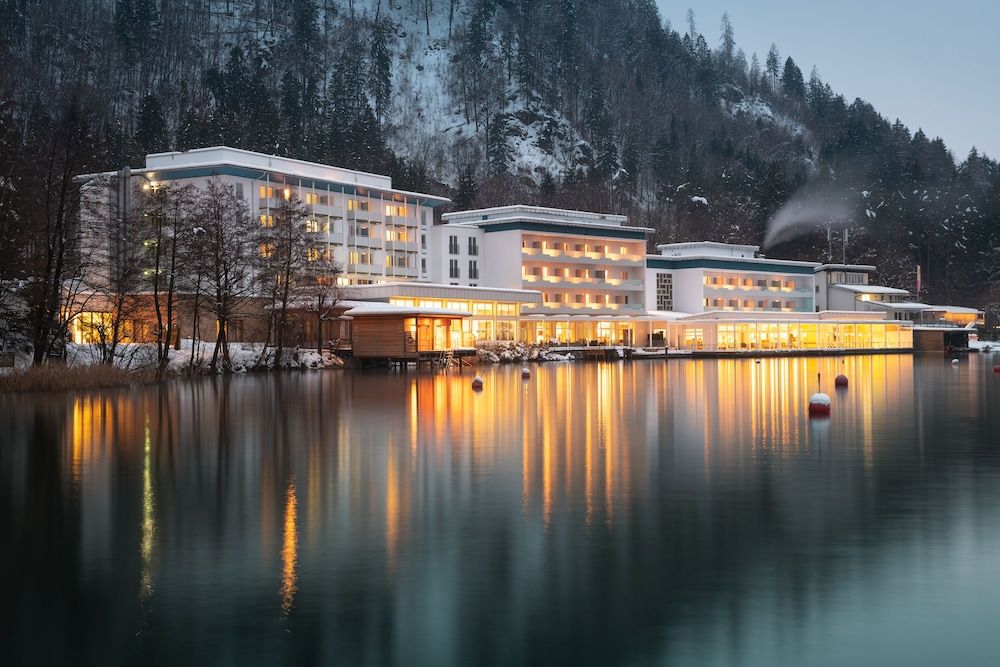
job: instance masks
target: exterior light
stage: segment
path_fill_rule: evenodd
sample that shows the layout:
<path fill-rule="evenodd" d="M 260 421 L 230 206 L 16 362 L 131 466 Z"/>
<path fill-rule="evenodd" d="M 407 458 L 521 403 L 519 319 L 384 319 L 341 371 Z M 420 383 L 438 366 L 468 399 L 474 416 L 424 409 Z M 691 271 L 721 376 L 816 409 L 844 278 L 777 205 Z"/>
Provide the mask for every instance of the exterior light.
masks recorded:
<path fill-rule="evenodd" d="M 291 197 L 291 189 L 289 188 L 285 188 L 284 191 L 284 196 L 285 200 L 289 200 Z"/>

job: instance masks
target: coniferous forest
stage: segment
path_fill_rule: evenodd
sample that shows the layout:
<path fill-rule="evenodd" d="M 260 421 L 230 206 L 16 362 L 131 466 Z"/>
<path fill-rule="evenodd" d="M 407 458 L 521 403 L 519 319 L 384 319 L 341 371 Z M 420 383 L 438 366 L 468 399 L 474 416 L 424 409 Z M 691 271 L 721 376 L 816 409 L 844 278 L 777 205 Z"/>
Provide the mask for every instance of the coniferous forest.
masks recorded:
<path fill-rule="evenodd" d="M 666 24 L 650 0 L 0 0 L 0 281 L 31 281 L 74 222 L 74 174 L 142 165 L 145 153 L 222 144 L 391 175 L 396 187 L 450 196 L 456 207 L 525 203 L 628 214 L 633 224 L 653 227 L 655 241 L 709 240 L 762 244 L 772 256 L 876 264 L 881 282 L 915 291 L 921 268 L 920 301 L 984 307 L 993 319 L 1000 308 L 1000 172 L 996 161 L 976 152 L 956 156 L 940 139 L 886 117 L 864 99 L 847 100 L 823 80 L 820 71 L 773 46 L 768 53 L 747 53 L 739 47 L 739 29 L 726 18 L 689 15 L 686 25 Z M 699 21 L 721 22 L 721 40 L 710 44 L 699 30 Z M 768 225 L 782 208 L 788 227 L 768 233 Z"/>

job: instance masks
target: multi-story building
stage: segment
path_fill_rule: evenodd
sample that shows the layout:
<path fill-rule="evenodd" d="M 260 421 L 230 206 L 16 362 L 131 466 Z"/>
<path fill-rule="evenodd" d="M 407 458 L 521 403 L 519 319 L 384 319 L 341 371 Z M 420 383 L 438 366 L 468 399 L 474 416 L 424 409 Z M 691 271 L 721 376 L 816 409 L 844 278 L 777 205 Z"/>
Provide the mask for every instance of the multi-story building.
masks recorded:
<path fill-rule="evenodd" d="M 893 321 L 909 306 L 931 307 L 906 301 L 907 292 L 868 284 L 873 267 L 833 265 L 762 257 L 757 246 L 699 242 L 658 245 L 656 254 L 646 254 L 649 228 L 630 226 L 625 216 L 519 205 L 447 213 L 434 225 L 433 210 L 448 199 L 394 189 L 389 177 L 217 146 L 184 152 L 148 155 L 144 168 L 81 177 L 88 196 L 107 203 L 112 218 L 129 208 L 129 195 L 139 184 L 154 188 L 166 182 L 202 184 L 216 178 L 240 194 L 265 231 L 289 199 L 300 199 L 308 209 L 306 259 L 321 257 L 339 268 L 348 300 L 386 303 L 386 308 L 416 309 L 448 316 L 449 337 L 478 344 L 509 340 L 570 345 L 666 345 L 694 350 L 753 353 L 764 350 L 905 349 L 913 345 L 909 323 Z M 112 261 L 112 243 L 96 256 Z M 248 317 L 264 317 L 265 304 Z"/>
<path fill-rule="evenodd" d="M 726 244 L 704 241 L 658 245 L 659 254 L 647 256 L 645 282 L 647 309 L 662 311 L 678 311 L 691 314 L 712 311 L 759 311 L 785 313 L 814 312 L 814 271 L 816 263 L 766 258 L 760 255 L 758 246 Z"/>
<path fill-rule="evenodd" d="M 433 208 L 448 202 L 446 198 L 394 189 L 390 177 L 227 147 L 212 147 L 147 155 L 144 168 L 83 176 L 85 190 L 106 189 L 114 193 L 107 200 L 121 208 L 137 185 L 147 187 L 165 183 L 204 185 L 212 178 L 232 187 L 243 197 L 252 214 L 263 228 L 274 225 L 275 214 L 284 201 L 294 196 L 306 206 L 309 215 L 306 225 L 311 247 L 309 256 L 330 258 L 342 269 L 341 280 L 348 284 L 367 284 L 388 280 L 426 280 L 428 276 L 428 251 L 426 239 L 433 222 Z"/>
<path fill-rule="evenodd" d="M 592 342 L 630 344 L 635 333 L 630 320 L 645 313 L 644 269 L 648 228 L 629 226 L 624 216 L 518 205 L 443 214 L 444 224 L 432 229 L 434 253 L 432 275 L 439 282 L 461 285 L 483 284 L 509 289 L 538 290 L 541 300 L 521 307 L 520 338 L 527 341 Z"/>

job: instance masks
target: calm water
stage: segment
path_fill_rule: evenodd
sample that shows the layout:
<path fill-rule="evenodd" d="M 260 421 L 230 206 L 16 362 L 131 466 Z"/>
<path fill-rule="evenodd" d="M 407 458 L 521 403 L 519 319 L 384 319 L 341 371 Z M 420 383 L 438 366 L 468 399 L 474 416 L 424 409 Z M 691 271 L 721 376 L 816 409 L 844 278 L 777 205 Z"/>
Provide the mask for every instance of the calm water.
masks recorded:
<path fill-rule="evenodd" d="M 324 372 L 181 382 L 140 390 L 0 398 L 0 623 L 0 664 L 285 664 L 293 662 L 354 665 L 620 664 L 745 665 L 1000 665 L 1000 377 L 990 372 L 991 358 L 981 354 L 954 368 L 942 357 L 688 361 L 544 365 L 522 382 L 518 368 L 486 369 L 483 393 L 469 391 L 470 374 L 400 375 Z M 831 420 L 810 421 L 804 411 L 819 369 L 829 381 L 842 368 L 852 379 L 849 391 L 835 394 Z"/>

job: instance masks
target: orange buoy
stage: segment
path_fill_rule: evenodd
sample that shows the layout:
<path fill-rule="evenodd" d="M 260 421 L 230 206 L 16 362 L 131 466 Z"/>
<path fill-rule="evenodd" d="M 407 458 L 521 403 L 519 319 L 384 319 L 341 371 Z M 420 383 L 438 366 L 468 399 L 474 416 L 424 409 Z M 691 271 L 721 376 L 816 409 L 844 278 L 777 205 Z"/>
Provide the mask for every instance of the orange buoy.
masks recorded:
<path fill-rule="evenodd" d="M 826 393 L 818 392 L 810 396 L 808 409 L 810 416 L 829 416 L 831 412 L 831 402 L 830 398 Z"/>
<path fill-rule="evenodd" d="M 521 375 L 522 379 L 530 379 L 531 375 L 530 371 L 527 367 L 523 367 L 521 371 Z"/>
<path fill-rule="evenodd" d="M 482 378 L 477 374 L 472 381 L 472 389 L 478 391 L 483 389 L 484 382 Z"/>
<path fill-rule="evenodd" d="M 994 373 L 1000 373 L 1000 364 L 996 365 L 994 365 L 993 370 Z"/>
<path fill-rule="evenodd" d="M 836 376 L 835 381 L 835 387 L 845 388 L 849 386 L 849 381 L 846 375 L 841 374 Z"/>

